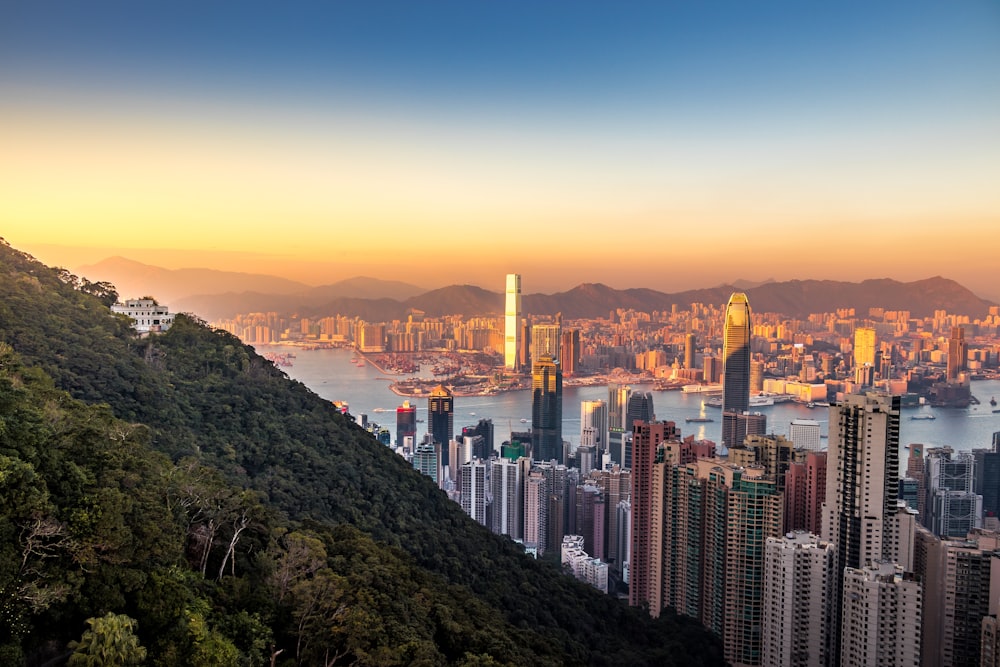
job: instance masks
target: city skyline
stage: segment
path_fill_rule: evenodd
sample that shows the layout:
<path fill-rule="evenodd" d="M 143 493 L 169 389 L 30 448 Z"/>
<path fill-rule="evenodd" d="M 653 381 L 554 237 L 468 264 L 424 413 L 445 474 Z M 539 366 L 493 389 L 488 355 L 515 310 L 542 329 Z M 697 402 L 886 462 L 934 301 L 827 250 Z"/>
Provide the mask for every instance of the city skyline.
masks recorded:
<path fill-rule="evenodd" d="M 517 271 L 538 292 L 558 291 L 586 281 L 673 291 L 740 279 L 953 278 L 987 298 L 1000 298 L 988 278 L 1000 270 L 991 242 L 1000 209 L 995 183 L 1000 172 L 1000 88 L 989 66 L 1000 58 L 1000 24 L 995 4 L 979 1 L 956 7 L 927 2 L 806 7 L 774 2 L 761 4 L 574 6 L 509 4 L 499 8 L 458 4 L 268 8 L 246 3 L 238 14 L 225 7 L 65 5 L 57 12 L 22 3 L 4 18 L 0 143 L 9 159 L 0 164 L 0 212 L 5 240 L 51 264 L 73 268 L 117 254 L 167 268 L 203 267 L 280 275 L 312 284 L 371 274 L 432 287 L 459 282 L 493 285 L 497 276 Z M 626 262 L 637 242 L 676 250 L 662 267 Z M 728 253 L 714 240 L 737 235 L 739 252 Z"/>

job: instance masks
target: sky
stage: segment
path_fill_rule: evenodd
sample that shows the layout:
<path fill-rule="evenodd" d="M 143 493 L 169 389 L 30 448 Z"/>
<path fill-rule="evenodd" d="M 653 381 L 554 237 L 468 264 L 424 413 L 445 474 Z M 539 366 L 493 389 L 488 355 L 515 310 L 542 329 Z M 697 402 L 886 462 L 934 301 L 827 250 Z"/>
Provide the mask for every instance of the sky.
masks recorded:
<path fill-rule="evenodd" d="M 996 0 L 876 2 L 326 2 L 322 3 L 40 2 L 7 3 L 0 19 L 0 238 L 48 263 L 73 268 L 116 255 L 167 268 L 203 267 L 273 274 L 318 285 L 362 274 L 429 287 L 468 282 L 501 291 L 505 273 L 521 272 L 525 293 L 561 291 L 583 282 L 676 291 L 744 279 L 954 278 L 981 296 L 1000 301 L 1000 8 Z"/>

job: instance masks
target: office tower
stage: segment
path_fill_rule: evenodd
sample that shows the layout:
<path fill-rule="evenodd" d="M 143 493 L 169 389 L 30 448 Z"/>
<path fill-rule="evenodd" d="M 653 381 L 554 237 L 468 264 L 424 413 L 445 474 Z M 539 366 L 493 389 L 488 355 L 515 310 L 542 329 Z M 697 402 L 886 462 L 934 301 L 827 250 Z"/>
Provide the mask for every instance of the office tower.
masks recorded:
<path fill-rule="evenodd" d="M 972 454 L 975 460 L 975 478 L 973 490 L 982 497 L 982 503 L 983 515 L 995 517 L 1000 516 L 1000 453 L 991 449 L 973 449 Z"/>
<path fill-rule="evenodd" d="M 505 366 L 507 370 L 514 371 L 519 369 L 518 357 L 519 345 L 519 330 L 521 319 L 521 276 L 517 274 L 507 274 L 506 278 L 505 301 L 505 327 L 504 354 Z"/>
<path fill-rule="evenodd" d="M 527 369 L 531 367 L 531 359 L 530 355 L 531 347 L 531 325 L 528 319 L 522 319 L 520 325 L 520 335 L 517 343 L 518 347 L 517 359 L 518 369 Z"/>
<path fill-rule="evenodd" d="M 428 399 L 428 412 L 429 430 L 433 440 L 446 448 L 448 444 L 454 437 L 454 398 L 452 393 L 442 385 L 438 385 L 430 393 Z M 447 454 L 447 449 L 443 449 L 442 465 L 449 465 L 449 460 Z"/>
<path fill-rule="evenodd" d="M 750 368 L 750 390 L 752 394 L 760 394 L 763 390 L 765 362 L 761 361 L 751 361 Z"/>
<path fill-rule="evenodd" d="M 594 400 L 585 400 L 581 402 L 581 445 L 583 430 L 588 428 L 592 428 L 597 441 L 589 444 L 595 444 L 598 452 L 603 452 L 607 450 L 607 443 L 605 439 L 609 428 L 608 407 L 607 403 L 599 399 Z"/>
<path fill-rule="evenodd" d="M 500 458 L 491 461 L 491 477 L 490 481 L 492 492 L 491 515 L 491 529 L 493 533 L 508 535 L 513 539 L 521 539 L 523 535 L 523 515 L 525 507 L 522 476 L 523 468 L 518 462 Z"/>
<path fill-rule="evenodd" d="M 495 453 L 494 444 L 494 425 L 492 419 L 480 419 L 475 426 L 467 426 L 462 428 L 462 437 L 471 436 L 479 436 L 483 438 L 483 453 L 480 457 L 486 459 L 490 458 Z"/>
<path fill-rule="evenodd" d="M 928 453 L 926 461 L 925 484 L 927 495 L 927 515 L 924 519 L 924 525 L 936 535 L 943 538 L 963 538 L 974 529 L 982 526 L 982 498 L 972 492 L 974 476 L 974 458 L 970 452 L 962 452 L 953 458 L 951 448 L 937 448 Z"/>
<path fill-rule="evenodd" d="M 657 449 L 662 442 L 676 439 L 679 435 L 674 422 L 656 422 L 636 421 L 633 426 L 634 463 L 632 468 L 631 515 L 632 537 L 630 551 L 631 555 L 630 566 L 629 604 L 633 606 L 648 604 L 651 598 L 650 583 L 650 570 L 651 540 L 650 535 L 653 481 L 652 477 Z"/>
<path fill-rule="evenodd" d="M 796 419 L 790 423 L 789 432 L 789 439 L 793 442 L 795 447 L 807 450 L 816 451 L 821 450 L 821 427 L 819 422 L 814 420 Z"/>
<path fill-rule="evenodd" d="M 745 432 L 740 431 L 737 417 L 749 409 L 750 346 L 751 312 L 745 293 L 733 293 L 726 307 L 723 337 L 723 363 L 722 444 L 723 448 L 729 448 L 742 442 Z"/>
<path fill-rule="evenodd" d="M 579 371 L 579 367 L 581 355 L 581 341 L 580 330 L 576 328 L 572 328 L 562 332 L 561 337 L 560 352 L 561 356 L 557 357 L 561 364 L 564 374 L 569 375 L 573 375 Z"/>
<path fill-rule="evenodd" d="M 597 451 L 594 445 L 581 444 L 577 449 L 576 455 L 578 460 L 578 467 L 582 475 L 587 475 L 597 468 Z"/>
<path fill-rule="evenodd" d="M 947 362 L 947 382 L 952 383 L 958 382 L 960 374 L 966 369 L 967 345 L 964 339 L 964 328 L 956 326 L 952 328 L 951 335 L 949 342 Z"/>
<path fill-rule="evenodd" d="M 533 377 L 532 424 L 532 455 L 534 460 L 542 461 L 556 460 L 563 463 L 562 422 L 562 376 L 559 364 L 552 356 L 545 355 L 534 362 L 532 372 Z"/>
<path fill-rule="evenodd" d="M 873 393 L 862 395 L 847 395 L 844 400 L 831 406 L 826 495 L 823 507 L 823 529 L 820 537 L 836 545 L 837 551 L 834 585 L 837 589 L 834 623 L 840 624 L 845 595 L 840 574 L 849 568 L 860 571 L 871 562 L 884 560 L 892 549 L 884 540 L 890 531 L 885 524 L 886 517 L 895 515 L 897 495 L 900 397 Z M 834 664 L 840 664 L 840 629 L 835 627 Z"/>
<path fill-rule="evenodd" d="M 826 485 L 827 451 L 807 451 L 803 459 L 792 463 L 785 476 L 784 497 L 785 501 L 784 520 L 784 531 L 804 531 L 819 535 L 821 531 L 822 517 L 822 506 L 825 499 Z"/>
<path fill-rule="evenodd" d="M 531 331 L 531 354 L 532 364 L 536 363 L 543 357 L 548 356 L 557 361 L 560 361 L 560 333 L 561 327 L 557 324 L 537 324 L 532 326 Z"/>
<path fill-rule="evenodd" d="M 767 430 L 767 426 L 766 415 L 760 412 L 746 412 L 737 415 L 735 420 L 737 432 L 742 436 L 735 445 L 738 446 L 742 443 L 746 436 L 753 435 L 764 435 Z"/>
<path fill-rule="evenodd" d="M 684 365 L 685 369 L 695 369 L 696 338 L 694 333 L 687 333 L 685 339 L 685 356 Z"/>
<path fill-rule="evenodd" d="M 921 521 L 923 523 L 926 512 L 925 472 L 924 445 L 919 443 L 915 443 L 905 446 L 909 451 L 907 462 L 906 477 L 917 481 L 917 505 L 915 508 L 918 512 Z"/>
<path fill-rule="evenodd" d="M 414 442 L 416 438 L 416 407 L 410 404 L 409 400 L 405 400 L 401 406 L 397 407 L 396 416 L 396 443 L 397 447 L 404 446 L 406 437 L 410 437 Z"/>
<path fill-rule="evenodd" d="M 487 526 L 487 522 L 486 463 L 480 460 L 473 460 L 461 465 L 461 504 L 463 511 L 483 526 Z"/>
<path fill-rule="evenodd" d="M 441 455 L 442 449 L 440 444 L 431 442 L 425 442 L 416 446 L 412 460 L 413 467 L 421 473 L 431 478 L 436 483 L 442 482 L 441 467 Z"/>
<path fill-rule="evenodd" d="M 876 347 L 876 332 L 874 328 L 862 327 L 857 327 L 854 333 L 854 348 L 853 352 L 854 366 L 856 368 L 867 366 L 871 367 L 875 365 Z"/>
<path fill-rule="evenodd" d="M 920 486 L 916 480 L 908 478 L 901 478 L 899 481 L 899 489 L 898 498 L 904 502 L 908 508 L 918 511 L 918 496 Z"/>
<path fill-rule="evenodd" d="M 626 430 L 625 421 L 628 400 L 631 394 L 631 388 L 627 386 L 621 386 L 616 383 L 609 383 L 608 388 L 608 427 L 607 446 L 613 462 L 620 465 L 624 464 L 624 453 L 622 443 L 622 436 Z"/>
<path fill-rule="evenodd" d="M 569 518 L 567 495 L 570 480 L 567 467 L 561 464 L 549 462 L 535 464 L 532 469 L 541 472 L 545 478 L 547 495 L 545 501 L 547 534 L 544 542 L 549 546 L 559 544 L 566 533 L 566 528 Z"/>
<path fill-rule="evenodd" d="M 872 565 L 861 568 L 846 567 L 843 576 L 843 611 L 841 616 L 842 634 L 840 641 L 840 664 L 862 667 L 911 667 L 921 664 L 921 635 L 922 589 L 920 582 L 902 572 L 902 568 L 890 562 L 878 560 Z"/>
<path fill-rule="evenodd" d="M 633 426 L 634 422 L 639 421 L 648 422 L 654 420 L 653 397 L 651 392 L 632 392 L 629 397 L 626 410 L 625 421 L 624 427 L 626 431 L 633 431 Z"/>
<path fill-rule="evenodd" d="M 797 531 L 780 538 L 772 537 L 766 540 L 763 594 L 763 631 L 762 664 L 774 667 L 810 667 L 826 665 L 829 652 L 831 617 L 833 610 L 833 592 L 831 578 L 834 572 L 834 546 L 807 532 Z"/>
<path fill-rule="evenodd" d="M 542 471 L 532 469 L 525 483 L 524 496 L 525 500 L 524 513 L 524 542 L 526 549 L 533 549 L 539 557 L 547 550 L 548 522 L 548 482 Z"/>
<path fill-rule="evenodd" d="M 703 379 L 706 384 L 718 384 L 721 380 L 723 363 L 717 356 L 705 356 L 703 360 Z"/>

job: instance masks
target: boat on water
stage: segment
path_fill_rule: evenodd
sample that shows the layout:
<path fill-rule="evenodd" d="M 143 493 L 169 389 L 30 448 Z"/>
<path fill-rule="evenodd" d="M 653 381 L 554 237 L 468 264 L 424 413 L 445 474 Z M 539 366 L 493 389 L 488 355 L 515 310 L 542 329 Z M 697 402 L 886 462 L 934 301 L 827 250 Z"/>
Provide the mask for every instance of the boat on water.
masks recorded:
<path fill-rule="evenodd" d="M 996 407 L 997 406 L 997 402 L 995 398 L 996 397 L 991 397 L 990 401 L 989 402 L 992 407 Z"/>
<path fill-rule="evenodd" d="M 521 420 L 520 418 L 520 423 L 528 423 L 528 419 L 524 418 L 522 418 Z"/>
<path fill-rule="evenodd" d="M 936 416 L 932 414 L 920 414 L 911 416 L 911 420 L 932 420 L 936 419 Z"/>
<path fill-rule="evenodd" d="M 702 423 L 713 422 L 715 419 L 708 417 L 687 417 L 685 421 L 689 423 Z"/>

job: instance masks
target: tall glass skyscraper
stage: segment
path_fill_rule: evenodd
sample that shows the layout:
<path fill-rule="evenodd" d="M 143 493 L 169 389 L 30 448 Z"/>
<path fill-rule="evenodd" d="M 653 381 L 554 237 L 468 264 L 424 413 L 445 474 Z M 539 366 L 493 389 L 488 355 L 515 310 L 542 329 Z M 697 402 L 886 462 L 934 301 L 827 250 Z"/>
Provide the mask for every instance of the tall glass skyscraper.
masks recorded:
<path fill-rule="evenodd" d="M 550 461 L 554 459 L 563 464 L 562 425 L 562 375 L 559 364 L 553 357 L 545 355 L 533 363 L 532 436 L 532 458 L 537 461 Z"/>
<path fill-rule="evenodd" d="M 517 274 L 507 274 L 506 279 L 505 302 L 505 331 L 504 354 L 505 366 L 507 370 L 518 370 L 519 330 L 521 323 L 521 276 Z"/>
<path fill-rule="evenodd" d="M 454 437 L 454 401 L 453 394 L 441 384 L 431 391 L 428 400 L 428 409 L 429 429 L 434 441 L 441 445 L 442 457 L 442 465 L 449 465 L 448 448 L 449 443 Z"/>
<path fill-rule="evenodd" d="M 750 376 L 750 366 L 751 352 L 750 347 L 751 313 L 746 295 L 742 293 L 733 293 L 728 302 L 725 314 L 723 352 L 723 398 L 722 409 L 723 413 L 722 444 L 724 448 L 730 448 L 741 444 L 745 433 L 740 433 L 738 416 L 749 410 Z"/>

